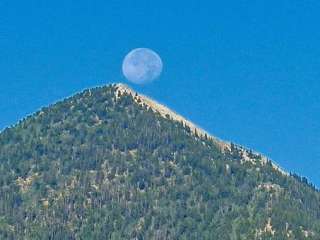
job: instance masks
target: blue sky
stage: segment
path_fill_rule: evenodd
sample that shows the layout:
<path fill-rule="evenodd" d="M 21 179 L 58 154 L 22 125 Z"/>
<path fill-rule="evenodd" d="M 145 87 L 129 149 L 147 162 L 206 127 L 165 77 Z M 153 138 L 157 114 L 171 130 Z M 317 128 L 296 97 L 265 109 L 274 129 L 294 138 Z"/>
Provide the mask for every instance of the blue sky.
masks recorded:
<path fill-rule="evenodd" d="M 132 86 L 137 90 L 167 105 L 218 137 L 235 142 L 264 153 L 285 169 L 308 177 L 315 185 L 320 186 L 320 39 L 319 23 L 320 2 L 315 0 L 223 1 L 109 1 L 31 1 L 1 0 L 0 8 L 0 130 L 13 124 L 18 120 L 42 107 L 71 95 L 85 88 L 116 82 L 126 82 L 121 73 L 121 63 L 127 52 L 136 47 L 145 47 L 153 49 L 161 56 L 164 63 L 164 70 L 160 79 L 146 86 Z"/>

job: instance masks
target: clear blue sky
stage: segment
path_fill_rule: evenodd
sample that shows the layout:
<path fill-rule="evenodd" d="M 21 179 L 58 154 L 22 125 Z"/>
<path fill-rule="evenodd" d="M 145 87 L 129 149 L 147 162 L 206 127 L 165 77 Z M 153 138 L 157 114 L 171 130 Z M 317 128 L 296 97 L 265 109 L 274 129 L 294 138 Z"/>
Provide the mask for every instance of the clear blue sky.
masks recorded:
<path fill-rule="evenodd" d="M 116 82 L 126 82 L 121 73 L 121 62 L 127 51 L 137 47 L 150 47 L 160 54 L 164 63 L 164 72 L 160 79 L 144 87 L 133 87 L 167 105 L 218 137 L 235 142 L 264 153 L 285 169 L 308 177 L 315 185 L 320 186 L 320 35 L 319 27 L 320 17 L 320 2 L 316 0 L 222 1 L 125 1 L 81 1 L 27 1 L 1 0 L 0 5 L 0 129 L 13 124 L 18 120 L 42 107 L 71 95 L 85 88 Z"/>

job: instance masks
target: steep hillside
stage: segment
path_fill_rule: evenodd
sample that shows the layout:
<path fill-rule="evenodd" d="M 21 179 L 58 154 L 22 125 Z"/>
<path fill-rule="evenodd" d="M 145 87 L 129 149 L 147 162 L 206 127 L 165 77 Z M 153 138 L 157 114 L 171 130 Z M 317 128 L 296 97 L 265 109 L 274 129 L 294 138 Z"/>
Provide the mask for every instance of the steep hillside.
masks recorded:
<path fill-rule="evenodd" d="M 226 143 L 208 134 L 176 113 L 148 98 L 140 95 L 124 85 L 119 84 L 88 90 L 44 109 L 20 122 L 14 127 L 4 130 L 0 135 L 0 239 L 222 239 L 320 239 L 320 193 L 304 179 L 284 172 L 263 156 L 230 143 Z"/>

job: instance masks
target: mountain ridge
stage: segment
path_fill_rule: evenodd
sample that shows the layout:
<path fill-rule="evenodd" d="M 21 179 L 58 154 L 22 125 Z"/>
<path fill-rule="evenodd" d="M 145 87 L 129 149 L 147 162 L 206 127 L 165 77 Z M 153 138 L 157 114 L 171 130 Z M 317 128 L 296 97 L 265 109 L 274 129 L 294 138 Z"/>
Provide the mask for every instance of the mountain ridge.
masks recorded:
<path fill-rule="evenodd" d="M 139 93 L 131 88 L 127 85 L 122 83 L 114 83 L 117 89 L 116 94 L 121 93 L 127 93 L 132 95 L 134 100 L 139 104 L 144 104 L 146 105 L 155 111 L 160 113 L 164 117 L 168 115 L 175 121 L 181 122 L 190 128 L 193 133 L 199 135 L 203 137 L 207 136 L 207 137 L 212 139 L 221 149 L 223 151 L 227 150 L 230 151 L 232 142 L 224 141 L 213 135 L 208 132 L 181 115 L 166 106 L 147 96 Z M 259 152 L 250 150 L 253 154 L 262 156 L 260 160 L 264 165 L 270 160 L 274 168 L 280 172 L 285 175 L 289 175 L 289 173 L 283 169 L 277 164 L 269 158 Z M 254 163 L 254 159 L 250 158 L 248 155 L 247 148 L 240 144 L 236 144 L 242 152 L 244 161 L 248 161 Z"/>

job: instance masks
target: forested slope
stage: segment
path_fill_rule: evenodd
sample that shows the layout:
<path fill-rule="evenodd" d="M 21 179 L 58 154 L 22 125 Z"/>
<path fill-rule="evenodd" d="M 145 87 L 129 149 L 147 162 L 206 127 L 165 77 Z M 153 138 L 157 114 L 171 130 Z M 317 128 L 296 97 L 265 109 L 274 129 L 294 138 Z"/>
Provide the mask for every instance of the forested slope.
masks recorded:
<path fill-rule="evenodd" d="M 43 109 L 20 122 L 16 126 L 4 130 L 0 135 L 0 239 L 220 239 L 320 239 L 320 194 L 314 187 L 296 175 L 288 175 L 276 169 L 272 163 L 261 156 L 233 144 L 224 146 L 206 134 L 200 134 L 182 121 L 177 121 L 168 114 L 164 116 L 145 104 L 133 92 L 118 91 L 119 85 L 108 86 L 87 90 L 63 101 Z"/>

